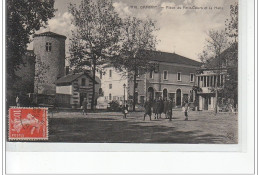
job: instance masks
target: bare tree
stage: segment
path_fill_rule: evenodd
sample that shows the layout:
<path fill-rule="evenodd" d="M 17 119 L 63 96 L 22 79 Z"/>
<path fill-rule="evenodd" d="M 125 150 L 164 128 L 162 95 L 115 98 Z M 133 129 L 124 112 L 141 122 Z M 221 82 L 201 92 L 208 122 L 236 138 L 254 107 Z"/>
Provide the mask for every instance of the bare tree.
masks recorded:
<path fill-rule="evenodd" d="M 76 5 L 70 4 L 69 9 L 70 12 L 73 16 L 73 23 L 75 26 L 75 30 L 72 31 L 72 38 L 70 41 L 70 47 L 69 49 L 71 57 L 70 62 L 72 67 L 76 69 L 81 70 L 88 69 L 92 71 L 92 77 L 95 82 L 95 79 L 97 68 L 99 65 L 103 65 L 118 49 L 118 43 L 120 34 L 121 20 L 118 15 L 115 11 L 111 0 L 82 0 L 78 8 Z M 94 81 L 93 83 L 92 91 L 91 109 L 94 110 L 95 98 L 95 83 Z"/>

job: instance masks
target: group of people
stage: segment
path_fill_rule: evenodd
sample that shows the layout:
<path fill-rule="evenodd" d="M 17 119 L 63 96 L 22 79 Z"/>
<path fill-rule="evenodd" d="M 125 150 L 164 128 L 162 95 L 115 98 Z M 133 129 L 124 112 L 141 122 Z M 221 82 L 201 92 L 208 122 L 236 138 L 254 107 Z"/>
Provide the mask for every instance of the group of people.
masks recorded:
<path fill-rule="evenodd" d="M 153 101 L 151 100 L 146 101 L 144 105 L 145 110 L 144 119 L 142 120 L 145 120 L 145 117 L 148 115 L 151 121 L 152 115 L 153 112 L 154 114 L 155 119 L 160 119 L 163 112 L 165 114 L 165 118 L 170 120 L 171 121 L 173 117 L 173 115 L 172 110 L 174 106 L 175 108 L 175 100 L 171 98 L 168 100 L 166 97 L 163 101 L 161 97 L 159 97 L 159 98 Z M 188 115 L 189 105 L 186 101 L 183 107 L 184 114 L 185 116 L 185 120 L 188 120 Z"/>
<path fill-rule="evenodd" d="M 172 108 L 175 106 L 174 101 L 171 97 L 169 100 L 166 97 L 163 101 L 161 97 L 159 97 L 159 98 L 153 101 L 151 100 L 145 102 L 144 106 L 145 110 L 144 119 L 144 121 L 147 114 L 150 118 L 151 121 L 152 112 L 154 115 L 155 119 L 157 119 L 161 118 L 162 113 L 164 113 L 166 118 L 170 120 L 172 120 Z"/>

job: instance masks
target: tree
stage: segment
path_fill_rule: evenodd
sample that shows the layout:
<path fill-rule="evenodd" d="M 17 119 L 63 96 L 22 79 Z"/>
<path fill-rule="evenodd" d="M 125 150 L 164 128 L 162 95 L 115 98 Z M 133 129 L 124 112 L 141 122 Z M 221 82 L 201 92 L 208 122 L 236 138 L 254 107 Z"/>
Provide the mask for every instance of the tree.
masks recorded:
<path fill-rule="evenodd" d="M 136 96 L 135 94 L 136 88 L 137 82 L 136 84 L 138 74 L 140 74 L 148 70 L 149 70 L 149 54 L 151 54 L 148 50 L 154 50 L 157 43 L 157 40 L 154 32 L 159 29 L 156 26 L 156 22 L 150 19 L 143 20 L 133 17 L 129 17 L 124 20 L 122 29 L 121 42 L 122 42 L 119 55 L 117 58 L 113 58 L 111 61 L 115 68 L 121 70 L 126 70 L 128 79 L 133 80 L 133 111 L 135 111 Z"/>
<path fill-rule="evenodd" d="M 6 53 L 7 65 L 7 89 L 13 89 L 14 80 L 15 82 L 19 77 L 14 72 L 19 69 L 19 65 L 23 64 L 22 58 L 25 54 L 27 49 L 27 45 L 30 41 L 30 36 L 35 33 L 35 31 L 46 25 L 48 20 L 54 17 L 54 11 L 55 13 L 54 4 L 54 0 L 43 0 L 39 1 L 31 0 L 10 0 L 6 1 L 7 5 L 7 10 L 6 29 L 7 27 L 6 36 L 6 47 L 7 55 Z"/>
<path fill-rule="evenodd" d="M 48 83 L 46 73 L 48 72 L 49 68 L 49 66 L 42 61 L 41 61 L 40 57 L 35 56 L 36 58 L 37 66 L 35 68 L 34 86 L 34 91 L 36 94 L 35 103 L 38 104 L 38 97 L 39 91 L 42 91 L 44 87 L 43 86 L 43 85 Z"/>
<path fill-rule="evenodd" d="M 234 100 L 234 104 L 236 107 L 238 100 L 238 3 L 234 3 L 236 4 L 230 6 L 230 15 L 229 19 L 226 20 L 226 26 L 225 30 L 227 35 L 228 35 L 230 42 L 230 46 L 227 53 L 224 56 L 228 63 L 227 74 L 223 93 L 226 98 L 229 98 Z"/>
<path fill-rule="evenodd" d="M 225 32 L 223 31 L 218 31 L 210 30 L 208 33 L 208 37 L 206 40 L 206 45 L 201 55 L 200 56 L 201 61 L 204 63 L 205 63 L 206 67 L 210 68 L 214 68 L 216 72 L 218 75 L 216 81 L 216 82 L 220 81 L 218 79 L 219 76 L 222 72 L 222 68 L 224 61 L 223 57 L 221 57 L 222 52 L 226 50 L 228 46 L 227 38 Z M 220 89 L 219 88 L 217 84 L 218 83 L 215 83 L 215 87 L 213 88 L 213 92 L 215 92 L 215 114 L 217 113 L 218 95 Z"/>
<path fill-rule="evenodd" d="M 72 22 L 75 26 L 75 30 L 72 31 L 72 38 L 70 41 L 70 45 L 69 50 L 71 58 L 70 63 L 73 68 L 77 70 L 86 70 L 84 69 L 92 70 L 93 82 L 91 107 L 92 111 L 94 109 L 95 95 L 95 77 L 97 69 L 99 65 L 103 65 L 106 61 L 114 55 L 118 49 L 118 43 L 120 34 L 121 20 L 118 15 L 115 11 L 113 5 L 111 1 L 103 0 L 82 0 L 80 5 L 78 6 L 71 4 L 69 6 L 69 11 L 73 16 L 73 20 Z"/>
<path fill-rule="evenodd" d="M 226 25 L 225 29 L 226 33 L 231 40 L 232 38 L 231 42 L 237 43 L 238 39 L 237 40 L 238 36 L 238 3 L 234 3 L 236 4 L 230 6 L 230 15 L 229 19 L 226 19 L 225 24 L 226 22 L 225 26 Z"/>

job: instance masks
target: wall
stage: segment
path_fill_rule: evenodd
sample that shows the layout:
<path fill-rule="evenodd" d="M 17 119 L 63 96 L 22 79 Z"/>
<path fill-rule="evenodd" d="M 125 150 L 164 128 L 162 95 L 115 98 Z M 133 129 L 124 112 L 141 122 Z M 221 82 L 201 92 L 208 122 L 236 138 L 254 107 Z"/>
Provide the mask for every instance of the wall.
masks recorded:
<path fill-rule="evenodd" d="M 110 101 L 111 101 L 116 97 L 116 100 L 123 100 L 124 92 L 123 84 L 126 84 L 126 87 L 129 87 L 128 86 L 127 79 L 121 76 L 123 74 L 117 71 L 112 67 L 107 67 L 109 68 L 106 68 L 102 71 L 106 74 L 102 75 L 102 79 L 100 79 L 101 82 L 101 87 L 104 93 L 104 98 Z M 109 70 L 112 70 L 112 77 L 109 77 Z M 125 92 L 126 99 L 128 98 L 127 93 L 127 88 L 126 89 Z M 109 100 L 109 95 L 110 93 L 112 97 L 111 100 Z M 112 88 L 110 90 L 109 85 L 110 84 L 112 84 Z M 100 73 L 97 73 L 97 76 L 100 78 Z"/>
<path fill-rule="evenodd" d="M 45 82 L 42 84 L 50 84 L 49 88 L 51 88 L 51 90 L 47 90 L 49 94 L 50 93 L 55 93 L 55 86 L 50 86 L 54 83 L 57 78 L 64 76 L 65 58 L 65 39 L 60 37 L 40 36 L 38 36 L 34 38 L 33 48 L 34 46 L 34 52 L 37 57 L 36 61 L 38 59 L 39 59 L 47 65 L 45 66 L 50 66 L 44 76 Z M 52 48 L 50 52 L 46 52 L 46 42 L 50 42 L 52 44 Z M 36 62 L 35 69 L 37 73 L 41 68 L 38 62 Z M 48 89 L 48 86 L 44 86 L 47 87 Z M 44 93 L 45 91 L 41 92 Z"/>
<path fill-rule="evenodd" d="M 72 89 L 72 85 L 67 85 L 69 86 L 56 86 L 56 93 L 61 94 L 65 94 L 72 95 L 72 91 L 73 93 Z"/>

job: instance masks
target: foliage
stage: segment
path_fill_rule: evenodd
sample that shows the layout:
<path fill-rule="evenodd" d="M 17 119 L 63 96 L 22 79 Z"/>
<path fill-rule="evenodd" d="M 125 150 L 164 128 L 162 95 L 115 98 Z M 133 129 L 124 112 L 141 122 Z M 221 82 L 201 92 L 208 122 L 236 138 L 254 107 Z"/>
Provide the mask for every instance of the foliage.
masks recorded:
<path fill-rule="evenodd" d="M 149 63 L 149 54 L 152 53 L 148 51 L 154 50 L 157 43 L 157 39 L 154 32 L 158 29 L 154 20 L 148 19 L 143 20 L 133 17 L 129 17 L 124 19 L 122 29 L 120 50 L 118 56 L 113 58 L 111 62 L 117 70 L 126 70 L 127 76 L 130 80 L 133 80 L 134 91 L 133 94 L 134 94 L 136 87 L 136 79 L 137 75 L 146 72 L 150 66 Z M 135 100 L 134 98 L 133 110 L 135 110 Z"/>
<path fill-rule="evenodd" d="M 120 106 L 118 102 L 113 100 L 113 102 L 112 100 L 109 104 L 109 106 L 108 110 L 111 111 L 120 111 L 121 110 Z"/>
<path fill-rule="evenodd" d="M 8 0 L 6 6 L 7 4 L 7 10 L 6 29 L 7 27 L 6 36 L 6 46 L 7 56 L 6 54 L 7 62 L 7 87 L 12 88 L 13 83 L 19 76 L 15 75 L 15 71 L 19 69 L 19 65 L 23 64 L 22 57 L 26 54 L 27 45 L 30 41 L 30 36 L 42 27 L 47 24 L 48 19 L 54 17 L 54 11 L 55 13 L 54 4 L 54 0 L 25 0 L 27 1 L 21 0 Z"/>
<path fill-rule="evenodd" d="M 121 21 L 118 15 L 115 11 L 111 1 L 101 0 L 82 0 L 80 5 L 78 6 L 71 4 L 69 6 L 69 10 L 73 17 L 73 23 L 75 26 L 75 30 L 72 31 L 72 37 L 70 41 L 70 45 L 69 50 L 71 58 L 70 63 L 73 68 L 77 70 L 86 70 L 84 69 L 92 70 L 92 76 L 95 81 L 95 75 L 99 65 L 102 65 L 117 52 L 120 33 Z M 93 93 L 91 105 L 91 108 L 94 109 L 95 91 L 95 85 L 93 82 Z"/>
<path fill-rule="evenodd" d="M 47 73 L 49 69 L 49 66 L 42 61 L 41 61 L 40 57 L 35 56 L 36 57 L 36 61 L 37 65 L 36 63 L 35 68 L 34 87 L 34 91 L 36 94 L 35 103 L 38 104 L 38 97 L 39 91 L 42 91 L 44 87 L 43 86 L 43 85 L 48 83 L 47 78 L 46 72 Z"/>
<path fill-rule="evenodd" d="M 238 3 L 234 3 L 236 4 L 230 6 L 230 18 L 225 21 L 226 22 L 226 26 L 225 30 L 227 35 L 229 35 L 227 36 L 233 40 L 230 42 L 236 42 L 238 41 L 237 37 L 238 39 Z"/>

